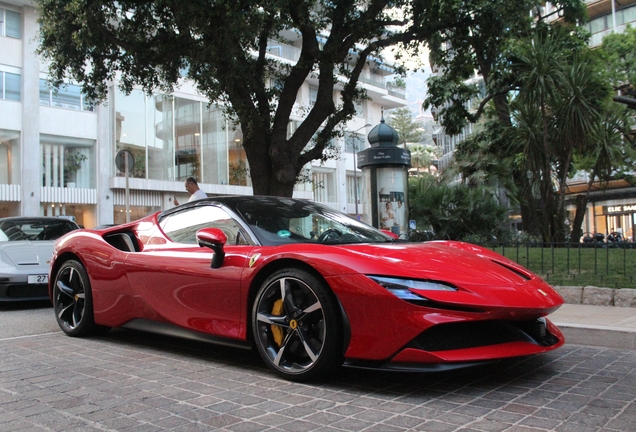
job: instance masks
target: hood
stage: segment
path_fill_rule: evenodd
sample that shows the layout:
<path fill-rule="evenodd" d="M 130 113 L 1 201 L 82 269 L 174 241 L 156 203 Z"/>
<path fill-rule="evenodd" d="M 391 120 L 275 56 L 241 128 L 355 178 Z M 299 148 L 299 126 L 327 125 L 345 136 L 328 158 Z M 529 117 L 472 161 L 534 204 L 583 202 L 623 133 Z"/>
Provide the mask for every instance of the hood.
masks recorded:
<path fill-rule="evenodd" d="M 457 288 L 458 292 L 438 291 L 414 291 L 431 300 L 447 303 L 481 306 L 493 306 L 504 305 L 525 308 L 543 308 L 560 306 L 564 301 L 549 285 L 536 275 L 518 264 L 489 250 L 469 244 L 456 242 L 428 242 L 419 244 L 410 243 L 383 245 L 354 245 L 346 246 L 347 252 L 364 259 L 355 261 L 359 272 L 369 275 L 379 275 L 437 281 L 451 284 Z"/>
<path fill-rule="evenodd" d="M 2 252 L 3 256 L 9 259 L 8 264 L 12 264 L 18 267 L 28 266 L 33 267 L 41 266 L 48 269 L 48 265 L 47 261 L 51 259 L 53 253 L 53 249 L 55 241 L 15 241 L 11 242 L 4 242 L 0 243 L 0 252 Z"/>

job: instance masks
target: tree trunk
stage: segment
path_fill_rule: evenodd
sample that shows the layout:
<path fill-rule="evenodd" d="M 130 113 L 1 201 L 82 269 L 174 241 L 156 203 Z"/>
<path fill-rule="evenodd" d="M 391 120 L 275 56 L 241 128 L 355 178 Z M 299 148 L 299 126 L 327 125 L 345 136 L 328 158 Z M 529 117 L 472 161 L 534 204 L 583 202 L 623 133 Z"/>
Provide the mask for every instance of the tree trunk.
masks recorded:
<path fill-rule="evenodd" d="M 577 195 L 576 200 L 576 210 L 575 217 L 573 223 L 571 237 L 572 241 L 578 242 L 583 234 L 582 229 L 582 223 L 584 219 L 586 212 L 589 195 L 594 182 L 594 179 L 596 175 L 594 171 L 593 172 L 588 183 L 586 191 L 584 195 Z"/>
<path fill-rule="evenodd" d="M 588 198 L 587 192 L 585 195 L 576 195 L 576 210 L 571 232 L 571 242 L 579 242 L 579 241 L 583 234 L 582 229 L 582 223 L 584 219 L 586 211 Z"/>
<path fill-rule="evenodd" d="M 296 165 L 295 161 L 289 157 L 290 151 L 280 151 L 286 149 L 285 143 L 272 150 L 273 145 L 267 134 L 263 133 L 261 134 L 257 133 L 249 134 L 244 132 L 244 145 L 249 166 L 253 192 L 254 195 L 261 195 L 285 197 L 292 197 L 294 188 L 298 174 L 295 169 Z M 277 157 L 272 157 L 272 153 Z"/>

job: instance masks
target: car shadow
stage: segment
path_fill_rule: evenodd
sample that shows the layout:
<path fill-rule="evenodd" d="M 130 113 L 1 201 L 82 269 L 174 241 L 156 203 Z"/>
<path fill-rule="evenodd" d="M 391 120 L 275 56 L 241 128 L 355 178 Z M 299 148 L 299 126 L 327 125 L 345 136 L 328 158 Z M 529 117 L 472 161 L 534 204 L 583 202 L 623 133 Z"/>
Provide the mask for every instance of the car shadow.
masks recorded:
<path fill-rule="evenodd" d="M 22 310 L 33 309 L 52 308 L 52 303 L 48 300 L 38 300 L 34 301 L 22 301 L 0 302 L 0 311 L 17 311 Z"/>
<path fill-rule="evenodd" d="M 517 380 L 542 382 L 549 377 L 558 374 L 558 362 L 561 357 L 569 354 L 567 349 L 561 348 L 562 354 L 547 353 L 527 357 L 499 360 L 465 368 L 431 372 L 406 372 L 342 367 L 327 379 L 307 383 L 332 390 L 357 389 L 362 392 L 372 392 L 378 394 L 409 394 L 422 391 L 426 392 L 453 391 L 467 386 L 480 392 L 490 389 L 496 389 L 505 384 Z M 256 351 L 218 345 L 126 329 L 114 329 L 102 337 L 105 341 L 130 348 L 130 344 L 154 351 L 160 354 L 186 356 L 231 367 L 246 373 L 284 381 L 267 368 Z"/>

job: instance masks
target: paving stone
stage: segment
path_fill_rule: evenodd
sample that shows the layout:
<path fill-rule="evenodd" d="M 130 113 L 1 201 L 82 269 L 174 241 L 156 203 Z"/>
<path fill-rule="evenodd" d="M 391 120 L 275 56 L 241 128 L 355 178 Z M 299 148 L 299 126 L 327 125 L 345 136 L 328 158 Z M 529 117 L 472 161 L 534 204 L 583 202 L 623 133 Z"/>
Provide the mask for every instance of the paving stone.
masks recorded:
<path fill-rule="evenodd" d="M 0 431 L 88 431 L 95 430 L 142 431 L 264 431 L 428 431 L 544 431 L 581 432 L 606 430 L 632 432 L 636 417 L 636 353 L 628 350 L 574 346 L 567 346 L 548 354 L 500 362 L 493 366 L 455 371 L 451 373 L 403 374 L 349 369 L 321 383 L 298 384 L 282 380 L 261 366 L 253 366 L 260 361 L 244 353 L 231 363 L 234 350 L 210 349 L 197 343 L 148 337 L 140 340 L 121 330 L 106 338 L 84 339 L 69 338 L 60 333 L 21 339 L 0 340 Z M 74 353 L 73 363 L 68 362 L 68 352 Z"/>

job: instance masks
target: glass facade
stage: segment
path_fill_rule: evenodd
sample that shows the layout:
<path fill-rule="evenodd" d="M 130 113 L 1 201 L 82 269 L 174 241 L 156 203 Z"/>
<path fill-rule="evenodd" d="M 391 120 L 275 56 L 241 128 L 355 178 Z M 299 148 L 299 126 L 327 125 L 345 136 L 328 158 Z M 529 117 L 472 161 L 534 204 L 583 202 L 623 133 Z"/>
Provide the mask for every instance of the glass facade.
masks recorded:
<path fill-rule="evenodd" d="M 243 137 L 239 128 L 228 124 L 220 108 L 202 101 L 167 95 L 156 95 L 149 97 L 141 91 L 136 90 L 127 95 L 119 90 L 115 90 L 115 134 L 116 140 L 115 153 L 123 149 L 130 150 L 136 160 L 131 177 L 144 178 L 155 180 L 182 181 L 191 176 L 201 183 L 216 184 L 251 185 L 247 161 L 243 147 Z"/>
<path fill-rule="evenodd" d="M 212 184 L 226 184 L 229 177 L 229 173 L 227 160 L 228 156 L 228 143 L 226 123 L 225 119 L 220 109 L 215 106 L 208 107 L 206 103 L 203 104 L 201 140 L 202 146 L 201 153 L 202 167 L 201 182 Z"/>
<path fill-rule="evenodd" d="M 136 178 L 146 178 L 146 168 L 147 164 L 146 153 L 146 130 L 145 126 L 146 112 L 146 98 L 143 92 L 135 89 L 130 95 L 126 96 L 122 93 L 118 91 L 116 95 L 115 132 L 116 141 L 115 154 L 121 150 L 127 150 L 131 152 L 134 158 L 134 166 L 129 176 Z M 124 173 L 117 172 L 117 175 L 124 176 Z"/>
<path fill-rule="evenodd" d="M 175 141 L 176 145 L 175 150 L 175 180 L 184 180 L 190 177 L 194 177 L 200 181 L 201 177 L 201 102 L 180 98 L 174 98 L 175 116 Z"/>

